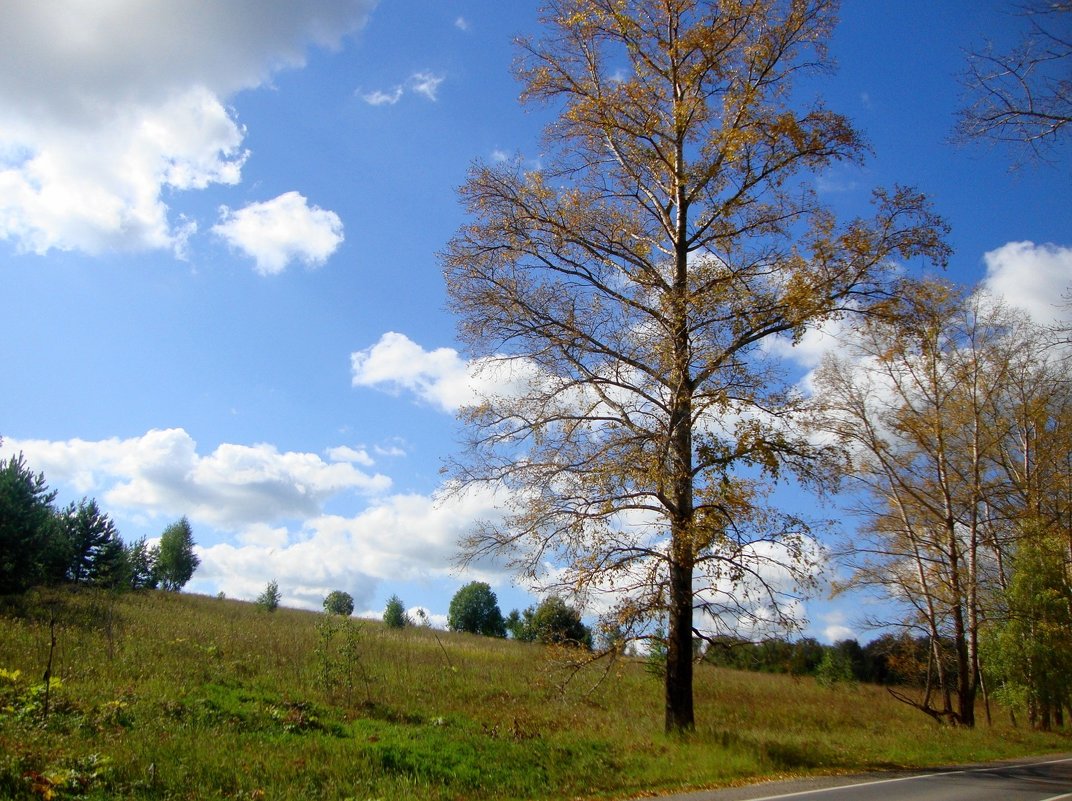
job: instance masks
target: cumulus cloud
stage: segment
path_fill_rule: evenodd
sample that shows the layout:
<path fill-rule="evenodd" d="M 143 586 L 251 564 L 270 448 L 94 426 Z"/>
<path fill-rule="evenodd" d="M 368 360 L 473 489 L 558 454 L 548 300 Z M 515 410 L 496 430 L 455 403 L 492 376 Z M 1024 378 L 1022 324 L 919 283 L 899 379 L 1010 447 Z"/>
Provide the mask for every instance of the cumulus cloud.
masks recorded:
<path fill-rule="evenodd" d="M 236 249 L 255 260 L 255 270 L 262 275 L 273 275 L 283 272 L 293 261 L 300 261 L 310 267 L 322 265 L 337 249 L 343 241 L 343 225 L 337 214 L 308 204 L 307 199 L 297 192 L 291 191 L 265 202 L 252 203 L 234 212 L 225 206 L 221 208 L 221 221 L 211 229 Z"/>
<path fill-rule="evenodd" d="M 455 349 L 443 347 L 428 351 L 401 333 L 387 331 L 375 345 L 351 354 L 352 385 L 372 387 L 395 394 L 407 392 L 445 412 L 452 412 L 483 397 L 523 392 L 536 378 L 536 369 L 524 360 L 487 359 L 467 361 Z"/>
<path fill-rule="evenodd" d="M 195 579 L 237 597 L 254 597 L 270 578 L 278 581 L 288 603 L 317 609 L 327 593 L 342 586 L 349 589 L 358 608 L 368 607 L 381 580 L 409 581 L 452 576 L 458 539 L 475 521 L 499 516 L 497 499 L 491 492 L 441 498 L 418 494 L 400 494 L 374 499 L 368 508 L 355 516 L 325 515 L 310 517 L 293 533 L 265 527 L 253 527 L 240 536 L 238 545 L 228 542 L 198 549 L 202 562 Z M 500 582 L 503 577 L 484 573 L 480 577 Z"/>
<path fill-rule="evenodd" d="M 443 347 L 429 352 L 400 332 L 386 332 L 375 345 L 351 354 L 352 385 L 380 388 L 396 394 L 403 390 L 410 392 L 444 411 L 454 411 L 473 397 L 469 382 L 469 366 L 455 349 Z"/>
<path fill-rule="evenodd" d="M 350 462 L 368 467 L 373 466 L 375 462 L 364 449 L 355 449 L 348 446 L 339 446 L 329 449 L 327 453 L 328 458 L 336 462 Z"/>
<path fill-rule="evenodd" d="M 798 342 L 793 342 L 791 338 L 779 335 L 764 340 L 763 347 L 766 353 L 791 362 L 805 369 L 813 369 L 819 365 L 826 354 L 836 351 L 841 343 L 841 338 L 849 327 L 844 321 L 834 320 L 824 325 L 807 330 Z"/>
<path fill-rule="evenodd" d="M 1008 243 L 983 255 L 988 272 L 982 283 L 984 287 L 1009 304 L 1024 310 L 1036 321 L 1044 324 L 1072 319 L 1067 299 L 1072 282 L 1072 247 L 1023 241 Z"/>
<path fill-rule="evenodd" d="M 183 218 L 174 219 L 164 199 L 169 191 L 202 189 L 210 185 L 237 183 L 247 154 L 242 145 L 245 132 L 225 102 L 236 91 L 261 85 L 281 68 L 302 66 L 308 45 L 336 47 L 344 35 L 363 25 L 376 0 L 243 0 L 202 2 L 194 14 L 180 4 L 134 2 L 60 4 L 15 0 L 4 5 L 4 24 L 0 30 L 0 235 L 22 251 L 81 250 L 93 253 L 110 250 L 171 249 L 180 254 L 197 225 Z"/>
<path fill-rule="evenodd" d="M 388 491 L 392 482 L 385 475 L 364 473 L 349 462 L 326 462 L 313 453 L 281 452 L 270 444 L 244 445 L 222 443 L 211 454 L 201 455 L 193 438 L 183 429 L 152 430 L 137 438 L 91 441 L 4 440 L 3 451 L 23 452 L 35 471 L 43 471 L 50 480 L 69 483 L 79 492 L 101 494 L 109 507 L 144 513 L 154 517 L 183 515 L 221 527 L 239 529 L 245 527 L 319 515 L 326 501 L 341 492 L 356 492 L 371 495 Z"/>
<path fill-rule="evenodd" d="M 821 615 L 819 620 L 820 630 L 820 636 L 823 641 L 830 643 L 834 643 L 848 639 L 855 639 L 857 635 L 855 629 L 850 626 L 847 616 L 844 611 L 837 610 Z"/>

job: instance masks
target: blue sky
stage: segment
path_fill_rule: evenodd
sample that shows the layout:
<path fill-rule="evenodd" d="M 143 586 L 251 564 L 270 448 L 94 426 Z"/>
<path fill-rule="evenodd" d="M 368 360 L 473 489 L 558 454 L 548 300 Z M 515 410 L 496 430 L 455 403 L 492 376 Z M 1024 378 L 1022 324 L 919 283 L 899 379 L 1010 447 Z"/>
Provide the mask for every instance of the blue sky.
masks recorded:
<path fill-rule="evenodd" d="M 376 614 L 393 592 L 441 620 L 453 591 L 471 577 L 491 581 L 505 612 L 535 599 L 499 568 L 459 575 L 452 566 L 455 540 L 470 521 L 495 511 L 492 498 L 436 502 L 440 466 L 460 439 L 451 412 L 469 396 L 467 365 L 457 350 L 436 254 L 464 220 L 455 193 L 472 161 L 541 156 L 540 131 L 554 110 L 521 108 L 510 69 L 514 35 L 537 33 L 537 3 L 518 0 L 234 0 L 200 3 L 195 17 L 168 2 L 54 3 L 12 0 L 0 26 L 0 280 L 4 333 L 0 340 L 0 455 L 22 450 L 66 502 L 89 494 L 111 514 L 125 538 L 154 537 L 181 514 L 190 517 L 204 563 L 187 589 L 251 599 L 274 577 L 288 604 L 316 608 L 333 588 L 349 591 L 362 611 Z M 857 122 L 875 152 L 865 166 L 824 174 L 818 188 L 844 215 L 865 214 L 871 187 L 904 182 L 923 189 L 952 226 L 949 278 L 986 285 L 1043 318 L 1062 313 L 1053 306 L 1072 279 L 1072 166 L 1067 145 L 1051 165 L 1009 170 L 1014 154 L 999 148 L 949 145 L 966 49 L 1012 42 L 1021 24 L 999 0 L 847 1 L 831 47 L 839 71 L 799 86 Z M 811 602 L 809 633 L 827 640 L 862 632 L 844 603 Z M 812 365 L 816 349 L 807 346 L 788 356 L 802 370 Z"/>

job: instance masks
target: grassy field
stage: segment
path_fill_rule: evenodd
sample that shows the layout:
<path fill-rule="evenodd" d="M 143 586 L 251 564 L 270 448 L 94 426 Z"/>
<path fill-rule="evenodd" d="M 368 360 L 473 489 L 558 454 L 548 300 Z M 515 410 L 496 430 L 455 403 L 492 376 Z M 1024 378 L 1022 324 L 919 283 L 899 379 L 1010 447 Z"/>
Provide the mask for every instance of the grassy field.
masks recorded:
<path fill-rule="evenodd" d="M 661 685 L 639 662 L 621 661 L 609 672 L 591 667 L 571 677 L 553 649 L 419 628 L 388 630 L 380 624 L 285 609 L 269 614 L 243 602 L 160 592 L 114 596 L 83 592 L 11 599 L 0 610 L 0 799 L 470 799 L 627 798 L 802 774 L 964 762 L 1072 749 L 1072 738 L 1011 727 L 999 710 L 993 726 L 970 731 L 939 726 L 872 686 L 821 688 L 811 679 L 735 672 L 700 666 L 696 679 L 697 732 L 684 739 L 662 735 Z M 44 671 L 52 651 L 54 675 L 45 712 Z"/>

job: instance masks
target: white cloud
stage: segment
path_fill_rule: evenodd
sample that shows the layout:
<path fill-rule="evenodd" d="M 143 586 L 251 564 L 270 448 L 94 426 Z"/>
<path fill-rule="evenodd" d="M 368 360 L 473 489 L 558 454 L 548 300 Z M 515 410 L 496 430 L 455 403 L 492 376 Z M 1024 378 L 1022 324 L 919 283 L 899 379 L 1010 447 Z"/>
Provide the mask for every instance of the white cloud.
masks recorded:
<path fill-rule="evenodd" d="M 766 353 L 795 363 L 805 369 L 814 369 L 819 365 L 826 354 L 836 351 L 842 345 L 842 339 L 849 327 L 844 321 L 834 320 L 821 326 L 808 329 L 798 342 L 794 343 L 791 338 L 779 335 L 765 339 L 762 346 Z"/>
<path fill-rule="evenodd" d="M 498 515 L 496 497 L 490 492 L 439 498 L 416 494 L 402 494 L 375 499 L 367 509 L 355 516 L 323 515 L 308 518 L 298 530 L 284 537 L 282 531 L 265 527 L 249 529 L 239 537 L 239 544 L 223 543 L 198 550 L 202 561 L 192 586 L 218 587 L 233 597 L 253 598 L 269 579 L 277 580 L 286 603 L 318 609 L 326 593 L 342 587 L 354 595 L 357 608 L 368 607 L 380 581 L 410 581 L 455 575 L 454 560 L 459 538 L 475 521 Z M 504 575 L 472 574 L 487 580 L 502 581 Z"/>
<path fill-rule="evenodd" d="M 329 449 L 327 452 L 328 458 L 336 462 L 349 462 L 368 467 L 374 466 L 374 461 L 364 449 L 359 450 L 346 446 L 339 446 Z"/>
<path fill-rule="evenodd" d="M 315 206 L 310 207 L 305 197 L 292 190 L 268 201 L 250 204 L 234 212 L 225 206 L 221 208 L 221 222 L 211 229 L 232 246 L 254 259 L 256 271 L 262 275 L 273 275 L 283 272 L 291 262 L 298 260 L 311 267 L 322 265 L 337 249 L 344 239 L 342 222 L 336 213 Z"/>
<path fill-rule="evenodd" d="M 443 347 L 429 352 L 400 332 L 386 332 L 374 346 L 351 353 L 352 381 L 353 386 L 366 386 L 397 394 L 405 390 L 446 412 L 452 412 L 483 397 L 519 393 L 535 379 L 535 368 L 523 360 L 486 359 L 467 362 L 455 349 Z"/>
<path fill-rule="evenodd" d="M 824 641 L 830 643 L 836 643 L 844 640 L 855 639 L 856 635 L 853 629 L 843 625 L 834 624 L 824 627 L 822 631 L 822 636 Z"/>
<path fill-rule="evenodd" d="M 172 216 L 165 200 L 167 190 L 188 190 L 238 182 L 246 154 L 242 147 L 244 131 L 224 102 L 236 91 L 261 85 L 278 69 L 303 65 L 307 45 L 337 46 L 343 36 L 364 24 L 375 0 L 237 0 L 200 3 L 195 14 L 180 4 L 121 1 L 64 4 L 14 0 L 4 5 L 4 24 L 0 28 L 0 236 L 24 251 L 172 249 L 180 255 L 196 224 Z"/>
<path fill-rule="evenodd" d="M 454 26 L 462 31 L 468 31 L 470 28 L 470 24 L 464 17 L 460 16 L 455 19 Z"/>
<path fill-rule="evenodd" d="M 401 333 L 386 332 L 375 345 L 352 354 L 351 358 L 353 386 L 377 387 L 395 393 L 406 390 L 445 411 L 453 411 L 474 397 L 469 385 L 469 370 L 466 361 L 451 347 L 427 351 Z"/>
<path fill-rule="evenodd" d="M 395 105 L 401 98 L 404 92 L 402 86 L 398 86 L 388 92 L 377 90 L 367 93 L 361 95 L 362 99 L 367 103 L 374 106 L 389 105 Z"/>
<path fill-rule="evenodd" d="M 79 492 L 101 494 L 109 508 L 167 517 L 183 515 L 218 526 L 242 529 L 255 524 L 306 518 L 320 514 L 327 499 L 344 492 L 381 493 L 390 489 L 391 479 L 379 474 L 370 475 L 345 462 L 328 463 L 312 453 L 280 452 L 268 443 L 250 446 L 222 443 L 209 455 L 199 455 L 196 442 L 182 428 L 150 431 L 141 436 L 127 439 L 49 441 L 5 439 L 2 450 L 13 453 L 22 451 L 35 471 L 43 471 L 49 480 L 69 483 Z"/>
<path fill-rule="evenodd" d="M 439 76 L 427 71 L 415 73 L 410 79 L 410 85 L 414 91 L 432 101 L 437 101 L 437 96 L 438 88 L 444 80 L 444 76 Z"/>
<path fill-rule="evenodd" d="M 987 273 L 982 285 L 1010 305 L 1023 309 L 1036 321 L 1045 324 L 1057 320 L 1068 321 L 1072 316 L 1067 299 L 1072 282 L 1072 248 L 1053 244 L 1035 244 L 1028 241 L 1008 243 L 984 255 Z"/>
<path fill-rule="evenodd" d="M 445 79 L 444 76 L 438 75 L 430 71 L 419 71 L 412 74 L 404 85 L 398 85 L 390 90 L 375 90 L 368 92 L 359 92 L 360 97 L 368 104 L 374 106 L 395 105 L 401 100 L 407 90 L 414 92 L 433 102 L 437 100 L 438 89 Z"/>
<path fill-rule="evenodd" d="M 846 613 L 842 610 L 834 610 L 820 615 L 821 626 L 820 637 L 825 642 L 834 643 L 848 639 L 855 639 L 857 635 L 855 629 L 850 626 Z"/>

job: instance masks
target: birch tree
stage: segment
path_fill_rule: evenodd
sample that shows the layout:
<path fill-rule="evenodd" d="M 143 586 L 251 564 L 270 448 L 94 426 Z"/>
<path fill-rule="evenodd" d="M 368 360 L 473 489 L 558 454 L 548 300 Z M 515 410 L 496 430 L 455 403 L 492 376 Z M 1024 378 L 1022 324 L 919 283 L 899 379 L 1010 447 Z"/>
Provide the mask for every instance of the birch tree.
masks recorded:
<path fill-rule="evenodd" d="M 861 527 L 843 555 L 852 572 L 844 588 L 873 587 L 909 611 L 902 624 L 920 628 L 932 644 L 931 664 L 922 699 L 898 696 L 938 719 L 974 726 L 977 694 L 985 689 L 979 638 L 986 628 L 1006 624 L 1013 555 L 1035 530 L 1051 536 L 1068 531 L 1068 483 L 1064 472 L 1068 457 L 1069 398 L 1066 367 L 1058 351 L 1047 349 L 1042 329 L 987 297 L 933 282 L 917 285 L 886 318 L 869 320 L 816 374 L 816 425 L 834 436 L 850 456 L 845 470 L 857 492 Z M 951 659 L 946 660 L 944 642 L 951 644 Z"/>
<path fill-rule="evenodd" d="M 867 147 L 848 119 L 815 101 L 801 103 L 792 93 L 794 77 L 826 68 L 825 44 L 835 24 L 836 2 L 823 0 L 551 0 L 543 14 L 540 37 L 521 40 L 517 70 L 524 102 L 549 104 L 558 115 L 547 131 L 540 163 L 475 164 L 459 193 L 470 217 L 442 254 L 448 290 L 470 356 L 512 385 L 461 410 L 470 439 L 451 471 L 459 488 L 490 484 L 508 497 L 505 519 L 474 528 L 463 544 L 463 560 L 506 558 L 522 577 L 543 576 L 558 593 L 600 598 L 609 629 L 638 638 L 666 626 L 665 727 L 670 732 L 693 728 L 693 640 L 722 625 L 774 625 L 790 618 L 788 589 L 813 575 L 815 552 L 806 522 L 772 507 L 764 500 L 771 480 L 792 468 L 804 481 L 822 481 L 820 454 L 785 424 L 799 403 L 765 344 L 775 337 L 796 338 L 833 317 L 872 309 L 888 300 L 895 259 L 944 258 L 943 225 L 919 193 L 903 187 L 875 191 L 873 209 L 861 218 L 839 221 L 814 192 L 814 176 L 836 162 L 861 162 Z"/>

